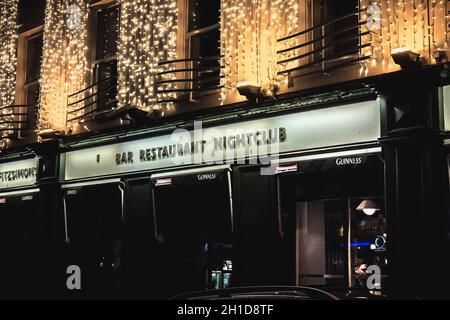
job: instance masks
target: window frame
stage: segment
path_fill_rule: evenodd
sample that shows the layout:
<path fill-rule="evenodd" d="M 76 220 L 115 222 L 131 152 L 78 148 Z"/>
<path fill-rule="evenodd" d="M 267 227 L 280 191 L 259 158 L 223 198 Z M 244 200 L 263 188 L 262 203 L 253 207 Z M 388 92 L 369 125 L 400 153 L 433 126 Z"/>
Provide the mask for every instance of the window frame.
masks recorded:
<path fill-rule="evenodd" d="M 120 37 L 120 1 L 116 0 L 102 0 L 89 5 L 88 38 L 88 74 L 86 78 L 88 84 L 95 85 L 95 93 L 86 103 L 92 105 L 84 111 L 88 113 L 95 111 L 94 114 L 100 112 L 105 111 L 110 109 L 98 111 L 98 90 L 99 66 L 102 64 L 114 61 L 118 61 L 118 53 L 99 59 L 97 59 L 98 15 L 101 10 L 117 7 L 119 8 L 119 24 L 118 37 Z"/>
<path fill-rule="evenodd" d="M 218 13 L 219 18 L 219 22 L 205 27 L 189 31 L 190 17 L 191 12 L 190 11 L 190 2 L 196 0 L 185 0 L 185 9 L 186 14 L 184 15 L 186 20 L 185 25 L 186 31 L 184 37 L 185 46 L 184 51 L 184 55 L 186 59 L 192 59 L 192 40 L 194 37 L 202 35 L 212 31 L 219 30 L 219 35 L 220 33 L 220 10 Z M 204 96 L 207 96 L 209 92 L 212 92 L 218 89 L 212 89 L 210 90 L 205 90 L 206 94 L 199 97 L 195 97 L 195 92 L 191 91 L 188 93 L 189 101 L 195 103 Z M 189 71 L 185 73 L 185 79 L 194 79 L 194 71 Z M 186 65 L 187 69 L 194 69 L 194 61 L 190 60 L 186 61 Z M 192 90 L 196 82 L 190 82 L 187 88 Z M 222 0 L 218 0 L 220 4 Z M 220 41 L 220 35 L 218 41 Z M 219 50 L 219 55 L 221 54 Z"/>
<path fill-rule="evenodd" d="M 19 34 L 17 45 L 17 62 L 15 100 L 14 112 L 17 112 L 19 121 L 27 121 L 27 117 L 30 112 L 28 110 L 26 105 L 28 104 L 28 89 L 36 84 L 40 84 L 41 78 L 41 71 L 39 74 L 39 78 L 33 81 L 27 82 L 28 56 L 28 44 L 30 40 L 42 36 L 43 38 L 44 30 L 44 25 L 40 25 L 40 26 L 30 29 Z M 27 128 L 26 124 L 19 123 L 18 125 L 19 129 L 17 133 L 18 138 L 21 138 Z M 37 117 L 38 105 L 36 105 L 34 112 Z M 42 55 L 39 62 L 42 66 Z"/>
<path fill-rule="evenodd" d="M 344 55 L 339 55 L 343 50 L 339 50 L 334 43 L 337 40 L 332 37 L 327 38 L 329 39 L 322 39 L 322 41 L 317 41 L 313 46 L 314 48 L 324 46 L 331 45 L 329 44 L 335 45 L 331 49 L 329 53 L 325 53 L 330 49 L 319 51 L 311 56 L 312 60 L 317 62 L 317 64 L 321 64 L 325 70 L 325 64 L 330 64 L 342 61 L 348 59 L 358 53 L 348 53 Z M 311 0 L 311 16 L 312 26 L 322 25 L 327 22 L 341 16 L 342 15 L 336 14 L 332 19 L 328 17 L 331 12 L 331 10 L 328 6 L 327 0 Z M 330 34 L 330 26 L 320 28 L 312 32 L 312 38 L 319 38 L 323 34 Z M 360 5 L 360 0 L 354 0 L 359 7 Z M 323 54 L 326 62 L 320 60 Z M 360 34 L 360 30 L 358 28 L 355 33 Z M 333 30 L 337 27 L 332 24 L 332 28 Z M 336 54 L 340 56 L 336 57 Z M 359 41 L 359 39 L 355 41 Z M 331 55 L 331 57 L 327 56 Z"/>

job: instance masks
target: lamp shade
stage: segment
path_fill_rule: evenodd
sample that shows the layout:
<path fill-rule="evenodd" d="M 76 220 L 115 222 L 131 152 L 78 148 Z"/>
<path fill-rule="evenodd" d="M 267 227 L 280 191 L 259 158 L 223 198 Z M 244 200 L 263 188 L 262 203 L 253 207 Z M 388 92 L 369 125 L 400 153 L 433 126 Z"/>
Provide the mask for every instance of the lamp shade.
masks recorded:
<path fill-rule="evenodd" d="M 380 211 L 380 209 L 375 202 L 375 201 L 368 199 L 366 199 L 362 201 L 357 208 L 358 211 L 361 211 L 368 215 L 372 215 L 376 213 L 378 211 Z"/>

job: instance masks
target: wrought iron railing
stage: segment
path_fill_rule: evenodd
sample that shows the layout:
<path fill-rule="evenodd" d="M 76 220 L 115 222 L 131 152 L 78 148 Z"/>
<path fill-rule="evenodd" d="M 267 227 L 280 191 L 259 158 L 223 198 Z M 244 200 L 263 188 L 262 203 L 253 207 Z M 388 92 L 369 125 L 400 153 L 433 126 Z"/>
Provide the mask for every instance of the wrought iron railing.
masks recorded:
<path fill-rule="evenodd" d="M 372 34 L 370 30 L 362 31 L 363 27 L 368 22 L 360 18 L 367 9 L 361 9 L 293 34 L 278 39 L 278 44 L 281 48 L 277 52 L 278 57 L 277 62 L 279 68 L 278 75 L 287 75 L 291 78 L 297 78 L 320 73 L 328 73 L 333 70 L 347 66 L 351 64 L 360 63 L 371 58 L 372 54 L 370 49 L 372 45 Z M 361 41 L 368 37 L 371 39 L 370 41 Z"/>
<path fill-rule="evenodd" d="M 15 138 L 19 137 L 19 133 L 24 133 L 35 132 L 37 128 L 38 105 L 11 105 L 0 107 L 0 138 Z"/>
<path fill-rule="evenodd" d="M 77 122 L 82 123 L 93 120 L 93 116 L 99 112 L 114 109 L 117 104 L 117 76 L 103 79 L 77 92 L 68 95 L 67 102 L 68 109 L 67 114 L 67 122 L 69 125 Z"/>
<path fill-rule="evenodd" d="M 207 95 L 223 88 L 220 80 L 225 76 L 221 75 L 221 71 L 224 67 L 220 63 L 221 56 L 212 56 L 208 57 L 190 58 L 160 62 L 158 66 L 165 66 L 170 70 L 162 71 L 157 74 L 156 91 L 159 103 L 170 102 L 183 102 L 187 100 L 197 98 L 201 95 Z"/>

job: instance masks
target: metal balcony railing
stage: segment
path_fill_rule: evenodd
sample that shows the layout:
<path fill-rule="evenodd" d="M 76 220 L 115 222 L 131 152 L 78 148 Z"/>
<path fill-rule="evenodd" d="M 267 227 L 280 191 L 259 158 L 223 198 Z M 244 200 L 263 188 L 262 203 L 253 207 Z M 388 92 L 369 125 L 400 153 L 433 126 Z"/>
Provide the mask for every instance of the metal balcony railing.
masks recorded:
<path fill-rule="evenodd" d="M 94 115 L 99 112 L 111 110 L 117 106 L 117 76 L 103 79 L 75 93 L 68 95 L 67 102 L 68 109 L 67 114 L 67 122 L 69 125 L 77 122 L 82 123 L 92 120 Z"/>
<path fill-rule="evenodd" d="M 201 95 L 206 95 L 224 87 L 219 81 L 224 77 L 221 73 L 221 69 L 225 68 L 220 63 L 221 56 L 211 56 L 209 57 L 189 58 L 160 62 L 158 66 L 169 66 L 170 70 L 162 71 L 157 74 L 156 89 L 159 103 L 170 102 L 182 102 L 191 99 L 197 98 Z"/>
<path fill-rule="evenodd" d="M 10 105 L 0 107 L 0 138 L 15 138 L 19 137 L 19 133 L 35 132 L 37 128 L 37 123 L 38 105 Z"/>
<path fill-rule="evenodd" d="M 372 54 L 371 50 L 363 50 L 363 48 L 372 48 L 372 32 L 369 30 L 362 32 L 362 27 L 368 22 L 360 18 L 367 9 L 361 9 L 293 34 L 278 39 L 278 45 L 282 48 L 277 51 L 278 58 L 277 63 L 279 67 L 278 75 L 286 75 L 292 78 L 298 78 L 320 73 L 325 74 L 336 69 L 367 60 L 371 58 Z M 369 36 L 371 41 L 363 41 L 363 38 Z"/>

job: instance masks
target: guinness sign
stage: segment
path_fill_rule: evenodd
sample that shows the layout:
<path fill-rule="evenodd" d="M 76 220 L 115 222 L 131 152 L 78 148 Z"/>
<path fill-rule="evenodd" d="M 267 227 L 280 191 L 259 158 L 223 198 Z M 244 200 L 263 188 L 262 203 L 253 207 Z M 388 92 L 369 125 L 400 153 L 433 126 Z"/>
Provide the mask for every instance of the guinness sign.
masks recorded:
<path fill-rule="evenodd" d="M 362 157 L 346 157 L 344 158 L 337 158 L 336 161 L 336 165 L 339 166 L 354 165 L 358 165 L 362 164 Z"/>
<path fill-rule="evenodd" d="M 199 174 L 197 177 L 198 180 L 200 181 L 211 180 L 215 180 L 217 177 L 216 173 L 206 173 L 204 174 Z"/>

